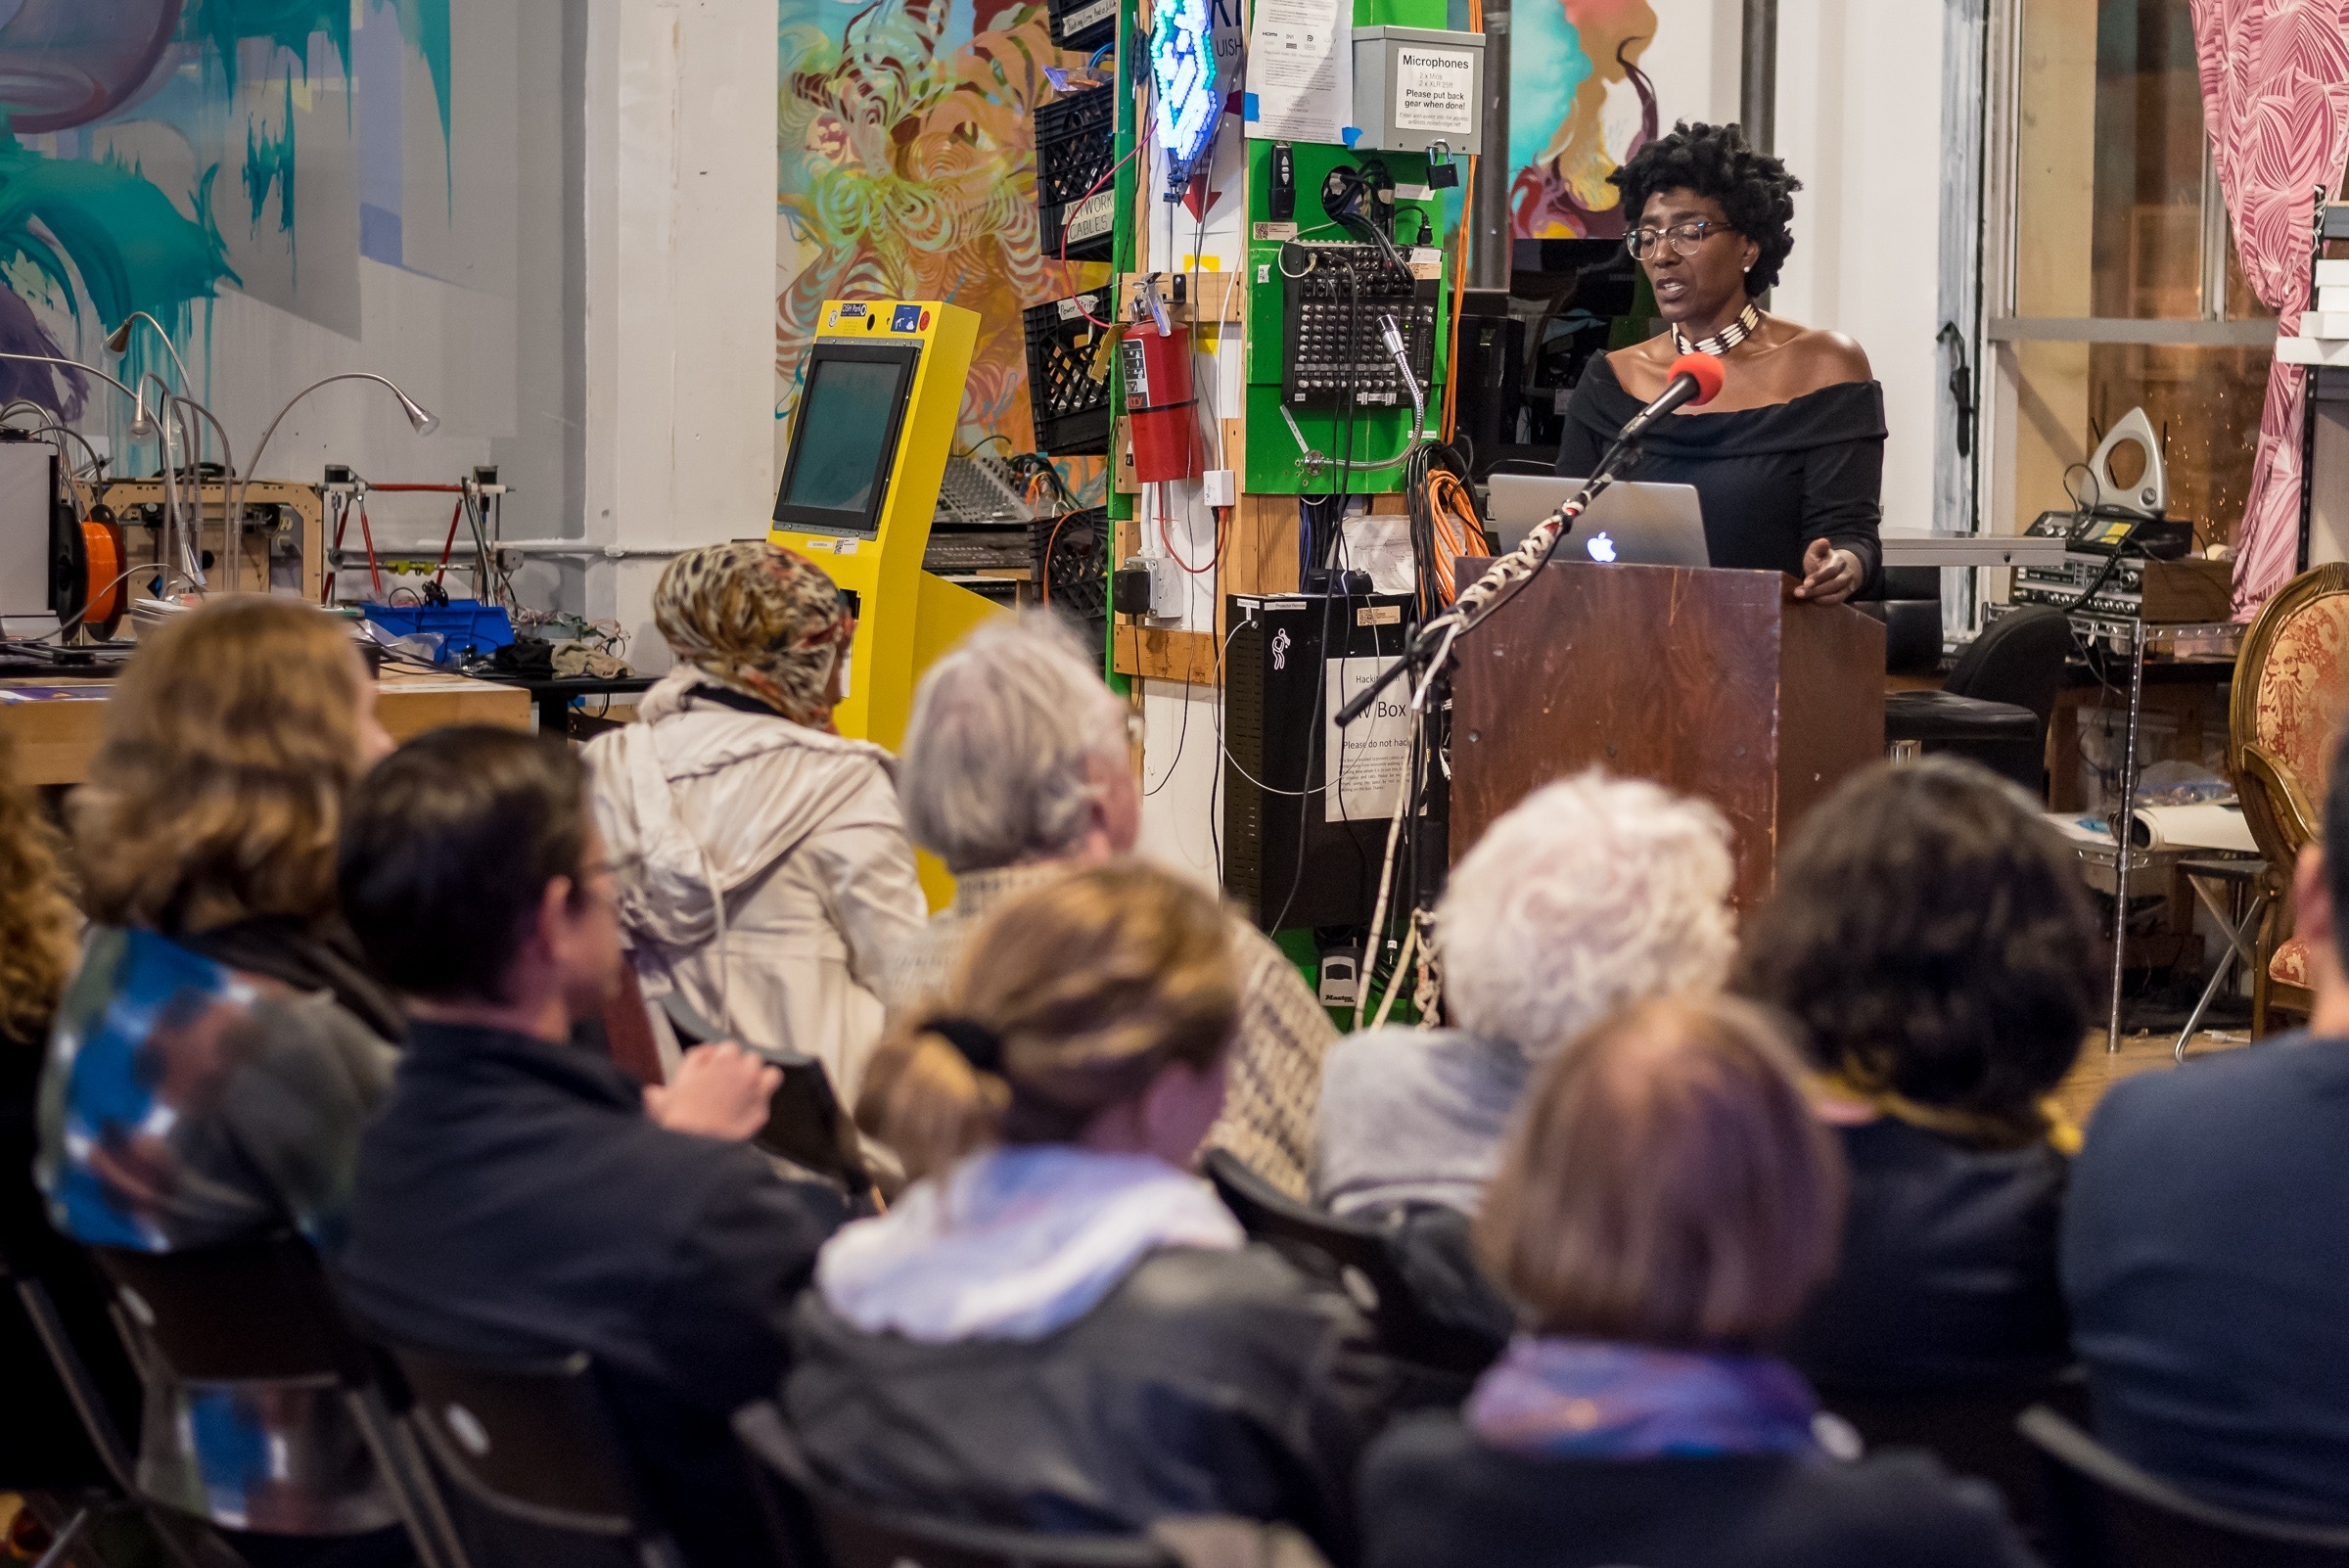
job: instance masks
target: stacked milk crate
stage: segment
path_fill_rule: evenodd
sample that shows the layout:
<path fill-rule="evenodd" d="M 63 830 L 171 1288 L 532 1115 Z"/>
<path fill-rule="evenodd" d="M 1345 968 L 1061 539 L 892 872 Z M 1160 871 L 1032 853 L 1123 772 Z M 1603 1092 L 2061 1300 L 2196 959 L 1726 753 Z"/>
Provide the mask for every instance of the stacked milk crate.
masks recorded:
<path fill-rule="evenodd" d="M 2315 263 L 2316 306 L 2302 314 L 2298 337 L 2279 338 L 2275 358 L 2283 363 L 2336 367 L 2349 366 L 2349 259 L 2319 260 Z"/>

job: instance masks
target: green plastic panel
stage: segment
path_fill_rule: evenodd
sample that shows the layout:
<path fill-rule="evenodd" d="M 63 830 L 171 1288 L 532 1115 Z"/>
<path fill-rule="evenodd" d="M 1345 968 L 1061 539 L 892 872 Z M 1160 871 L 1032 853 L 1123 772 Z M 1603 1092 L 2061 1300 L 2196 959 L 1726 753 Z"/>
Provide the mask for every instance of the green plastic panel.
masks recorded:
<path fill-rule="evenodd" d="M 1355 0 L 1353 18 L 1354 26 L 1395 25 L 1444 29 L 1455 25 L 1448 0 Z"/>
<path fill-rule="evenodd" d="M 1298 438 L 1282 416 L 1279 390 L 1283 367 L 1284 295 L 1277 259 L 1281 242 L 1265 238 L 1250 245 L 1247 254 L 1246 470 L 1241 486 L 1249 492 L 1281 494 L 1392 493 L 1404 488 L 1404 465 L 1372 469 L 1301 466 Z M 1294 220 L 1299 240 L 1342 240 L 1356 237 L 1331 222 L 1319 200 L 1322 181 L 1332 168 L 1375 158 L 1399 186 L 1425 185 L 1427 161 L 1423 155 L 1401 153 L 1356 155 L 1336 145 L 1299 143 L 1293 147 L 1296 186 Z M 1359 464 L 1390 460 L 1402 455 L 1410 434 L 1413 413 L 1407 405 L 1395 409 L 1358 409 L 1351 422 L 1351 452 L 1338 450 L 1348 423 L 1330 410 L 1295 410 L 1295 424 L 1313 449 Z M 1438 280 L 1438 309 L 1427 419 L 1431 429 L 1440 421 L 1441 391 L 1448 377 L 1451 254 L 1444 253 L 1445 277 Z M 1429 246 L 1441 246 L 1445 216 L 1440 197 L 1396 202 L 1397 244 L 1406 250 L 1422 237 Z M 1251 234 L 1268 220 L 1270 141 L 1248 142 Z"/>

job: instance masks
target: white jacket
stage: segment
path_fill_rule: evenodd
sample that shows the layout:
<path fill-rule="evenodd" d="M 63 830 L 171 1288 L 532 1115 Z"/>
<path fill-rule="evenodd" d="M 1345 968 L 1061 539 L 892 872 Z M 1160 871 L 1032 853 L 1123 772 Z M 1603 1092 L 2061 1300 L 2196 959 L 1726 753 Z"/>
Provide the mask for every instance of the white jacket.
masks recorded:
<path fill-rule="evenodd" d="M 658 1005 L 668 992 L 747 1045 L 797 1051 L 822 1059 L 844 1103 L 852 1104 L 884 1020 L 875 986 L 892 950 L 923 928 L 928 912 L 896 796 L 893 756 L 877 746 L 818 732 L 782 718 L 690 700 L 696 687 L 716 684 L 689 667 L 674 670 L 645 694 L 637 722 L 598 737 L 585 749 L 594 815 L 620 876 L 622 920 L 659 1040 L 669 1040 Z"/>

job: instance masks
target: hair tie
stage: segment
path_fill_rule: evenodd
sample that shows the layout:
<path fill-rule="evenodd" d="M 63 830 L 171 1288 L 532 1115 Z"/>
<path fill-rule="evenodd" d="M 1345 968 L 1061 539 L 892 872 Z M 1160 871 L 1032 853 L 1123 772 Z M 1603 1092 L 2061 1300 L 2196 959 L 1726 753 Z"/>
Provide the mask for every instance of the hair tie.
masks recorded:
<path fill-rule="evenodd" d="M 948 1016 L 931 1019 L 925 1027 L 928 1031 L 944 1038 L 958 1050 L 972 1068 L 980 1072 L 1000 1074 L 1004 1044 L 999 1036 L 986 1026 L 966 1017 Z"/>

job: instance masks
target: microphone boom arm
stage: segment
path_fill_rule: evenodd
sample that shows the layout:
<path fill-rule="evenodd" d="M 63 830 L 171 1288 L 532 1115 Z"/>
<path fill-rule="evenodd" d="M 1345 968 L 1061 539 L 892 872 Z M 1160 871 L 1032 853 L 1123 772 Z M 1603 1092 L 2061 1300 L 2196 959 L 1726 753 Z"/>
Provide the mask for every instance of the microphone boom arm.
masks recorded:
<path fill-rule="evenodd" d="M 1577 518 L 1618 478 L 1619 470 L 1637 457 L 1636 433 L 1616 438 L 1580 490 L 1565 501 L 1530 532 L 1515 550 L 1494 561 L 1477 580 L 1459 593 L 1451 606 L 1420 626 L 1405 651 L 1378 674 L 1375 680 L 1337 711 L 1334 720 L 1340 728 L 1349 726 L 1368 711 L 1380 693 L 1406 671 L 1431 663 L 1440 650 L 1447 656 L 1457 640 L 1483 623 L 1512 584 L 1522 582 L 1546 564 Z M 1421 682 L 1421 698 L 1434 683 Z"/>

